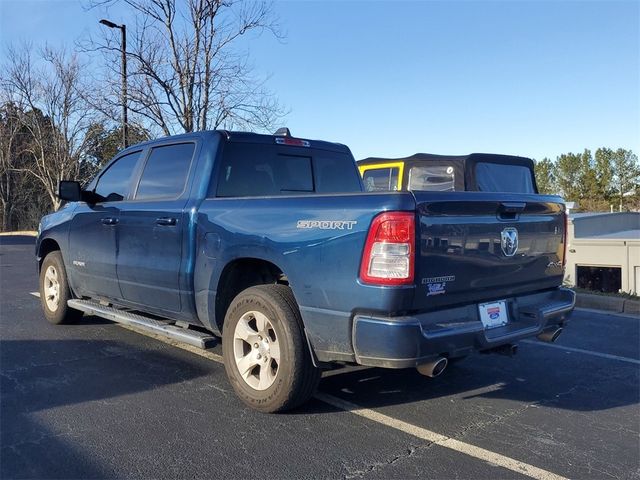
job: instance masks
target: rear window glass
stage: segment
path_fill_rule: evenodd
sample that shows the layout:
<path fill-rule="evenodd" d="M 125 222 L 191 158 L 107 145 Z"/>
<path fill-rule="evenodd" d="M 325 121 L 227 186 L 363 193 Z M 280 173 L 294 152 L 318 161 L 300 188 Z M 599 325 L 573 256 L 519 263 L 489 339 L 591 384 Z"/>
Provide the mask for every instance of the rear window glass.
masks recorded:
<path fill-rule="evenodd" d="M 314 156 L 313 160 L 315 177 L 315 191 L 318 193 L 342 193 L 361 192 L 360 176 L 354 162 L 348 155 L 342 154 L 335 154 L 331 152 L 318 151 Z"/>
<path fill-rule="evenodd" d="M 304 154 L 294 155 L 294 148 L 259 144 L 228 143 L 224 148 L 217 186 L 217 197 L 242 197 L 286 195 L 312 193 L 345 193 L 361 191 L 359 179 L 354 161 L 349 155 L 336 152 L 328 152 L 304 148 Z"/>
<path fill-rule="evenodd" d="M 135 197 L 137 199 L 166 198 L 176 198 L 183 192 L 188 174 L 195 147 L 194 143 L 179 144 L 156 147 L 152 149 L 143 171 Z"/>
<path fill-rule="evenodd" d="M 455 191 L 455 179 L 454 168 L 450 165 L 434 165 L 432 166 L 416 166 L 411 168 L 409 174 L 409 182 L 408 186 L 409 190 L 424 191 Z"/>
<path fill-rule="evenodd" d="M 275 165 L 269 165 L 271 168 L 271 181 L 276 188 L 272 193 L 273 194 L 292 192 L 313 192 L 313 179 L 311 163 L 311 157 L 301 156 L 281 155 L 277 155 L 275 159 Z M 267 162 L 263 165 L 267 168 Z"/>
<path fill-rule="evenodd" d="M 366 191 L 370 192 L 377 191 L 398 191 L 398 186 L 399 168 L 396 167 L 392 168 L 366 169 L 363 175 L 363 179 Z"/>
<path fill-rule="evenodd" d="M 535 193 L 532 178 L 532 173 L 530 169 L 525 166 L 493 163 L 485 162 L 480 162 L 475 165 L 476 183 L 479 191 L 490 192 L 531 193 Z"/>

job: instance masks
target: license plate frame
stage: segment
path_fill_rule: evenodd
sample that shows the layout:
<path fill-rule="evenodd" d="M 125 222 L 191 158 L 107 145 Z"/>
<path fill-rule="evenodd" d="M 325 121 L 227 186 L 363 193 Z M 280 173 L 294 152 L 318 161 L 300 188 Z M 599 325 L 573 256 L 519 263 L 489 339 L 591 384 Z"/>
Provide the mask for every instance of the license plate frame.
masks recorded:
<path fill-rule="evenodd" d="M 509 317 L 506 299 L 498 301 L 483 303 L 478 305 L 480 319 L 485 329 L 497 328 L 505 325 L 509 323 Z"/>

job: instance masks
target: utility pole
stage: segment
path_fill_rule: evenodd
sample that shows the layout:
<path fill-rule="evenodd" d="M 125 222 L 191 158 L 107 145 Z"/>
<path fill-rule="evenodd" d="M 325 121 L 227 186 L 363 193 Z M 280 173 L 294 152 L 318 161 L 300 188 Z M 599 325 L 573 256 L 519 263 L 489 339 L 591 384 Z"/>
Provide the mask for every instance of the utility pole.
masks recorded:
<path fill-rule="evenodd" d="M 118 25 L 106 19 L 102 19 L 99 23 L 111 28 L 118 28 L 121 32 L 121 79 L 122 83 L 121 90 L 122 118 L 122 149 L 126 148 L 128 145 L 128 123 L 127 100 L 127 69 L 126 46 L 126 24 Z"/>

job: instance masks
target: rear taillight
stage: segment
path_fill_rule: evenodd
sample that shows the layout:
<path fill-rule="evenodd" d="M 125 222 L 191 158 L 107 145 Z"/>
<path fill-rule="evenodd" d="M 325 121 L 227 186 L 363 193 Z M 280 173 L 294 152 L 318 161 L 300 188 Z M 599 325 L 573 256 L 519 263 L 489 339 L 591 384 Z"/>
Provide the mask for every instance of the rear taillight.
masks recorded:
<path fill-rule="evenodd" d="M 414 277 L 415 235 L 415 217 L 413 212 L 387 212 L 374 217 L 366 241 L 360 271 L 360 278 L 365 283 L 380 285 L 400 285 L 413 283 Z"/>

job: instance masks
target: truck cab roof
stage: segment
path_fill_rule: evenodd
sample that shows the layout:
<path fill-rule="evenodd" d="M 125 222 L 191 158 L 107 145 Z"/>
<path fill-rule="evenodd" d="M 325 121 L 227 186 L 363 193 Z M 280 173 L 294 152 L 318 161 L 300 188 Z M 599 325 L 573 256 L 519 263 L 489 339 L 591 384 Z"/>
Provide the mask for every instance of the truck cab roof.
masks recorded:
<path fill-rule="evenodd" d="M 283 143 L 298 146 L 305 146 L 323 150 L 350 153 L 349 148 L 344 144 L 319 140 L 302 139 L 288 135 L 276 134 L 265 134 L 241 131 L 215 130 L 207 130 L 162 137 L 133 145 L 124 150 L 135 150 L 160 143 L 180 141 L 181 140 L 192 140 L 196 138 L 206 139 L 216 136 L 221 140 L 227 142 L 249 143 L 258 144 L 262 143 L 271 145 L 278 142 L 278 139 L 288 139 Z"/>

